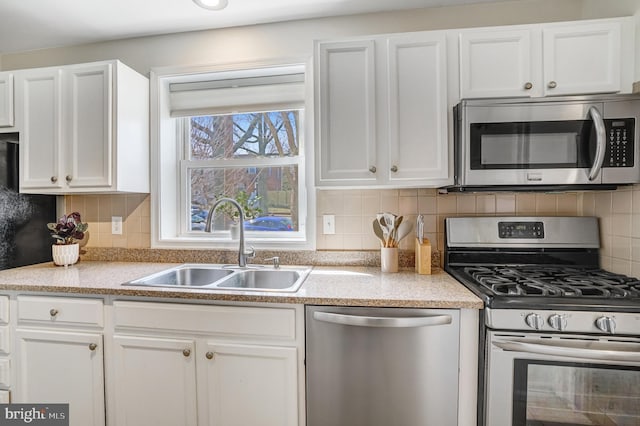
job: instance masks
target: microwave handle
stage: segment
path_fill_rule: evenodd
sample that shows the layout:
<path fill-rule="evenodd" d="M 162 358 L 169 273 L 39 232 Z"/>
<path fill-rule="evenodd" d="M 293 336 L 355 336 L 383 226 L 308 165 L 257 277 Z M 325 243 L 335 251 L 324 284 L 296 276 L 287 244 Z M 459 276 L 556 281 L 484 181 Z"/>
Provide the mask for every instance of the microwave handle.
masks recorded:
<path fill-rule="evenodd" d="M 600 112 L 594 105 L 589 108 L 589 115 L 593 121 L 596 133 L 596 152 L 594 162 L 589 172 L 588 177 L 589 181 L 592 181 L 596 178 L 602 167 L 604 160 L 606 148 L 606 134 L 604 121 Z"/>

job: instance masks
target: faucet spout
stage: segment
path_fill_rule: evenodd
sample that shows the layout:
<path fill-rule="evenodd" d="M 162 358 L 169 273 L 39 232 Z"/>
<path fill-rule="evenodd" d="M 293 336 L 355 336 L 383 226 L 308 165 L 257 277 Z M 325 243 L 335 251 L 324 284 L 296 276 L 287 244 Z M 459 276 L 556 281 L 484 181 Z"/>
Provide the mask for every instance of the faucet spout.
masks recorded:
<path fill-rule="evenodd" d="M 246 259 L 255 255 L 253 248 L 245 251 L 244 224 L 244 212 L 241 206 L 236 200 L 229 198 L 221 198 L 215 202 L 211 207 L 208 214 L 205 227 L 205 232 L 211 232 L 213 215 L 216 209 L 222 202 L 227 202 L 233 205 L 239 212 L 239 222 L 240 229 L 239 238 L 238 261 L 238 265 L 243 268 L 247 266 Z"/>

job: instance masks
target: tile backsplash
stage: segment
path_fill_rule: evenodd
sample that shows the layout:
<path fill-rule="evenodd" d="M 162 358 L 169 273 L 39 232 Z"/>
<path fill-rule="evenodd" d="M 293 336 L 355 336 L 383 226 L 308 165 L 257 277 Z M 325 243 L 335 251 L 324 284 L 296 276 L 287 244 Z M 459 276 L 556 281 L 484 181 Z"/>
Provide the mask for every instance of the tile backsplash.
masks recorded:
<path fill-rule="evenodd" d="M 389 212 L 405 216 L 405 220 L 414 222 L 418 213 L 425 216 L 425 235 L 438 250 L 442 251 L 444 243 L 444 218 L 450 216 L 479 215 L 570 215 L 592 215 L 600 218 L 601 234 L 601 258 L 603 267 L 612 271 L 640 277 L 640 184 L 611 191 L 548 194 L 544 193 L 502 193 L 438 194 L 436 189 L 345 190 L 317 190 L 317 250 L 353 250 L 358 251 L 379 249 L 379 242 L 372 231 L 372 222 L 378 212 Z M 150 196 L 143 194 L 128 195 L 75 195 L 65 197 L 66 212 L 79 211 L 89 224 L 89 237 L 87 247 L 150 248 Z M 335 215 L 336 234 L 326 236 L 322 232 L 322 216 L 326 214 Z M 123 220 L 123 235 L 111 235 L 111 216 L 121 216 Z M 413 232 L 399 244 L 401 249 L 412 250 L 415 233 Z"/>
<path fill-rule="evenodd" d="M 404 220 L 408 220 L 414 223 L 418 214 L 424 215 L 425 235 L 437 249 L 442 251 L 444 246 L 444 219 L 451 216 L 480 215 L 578 215 L 580 210 L 580 198 L 578 193 L 549 194 L 517 193 L 506 193 L 438 194 L 436 189 L 410 189 L 405 190 L 318 190 L 317 195 L 317 250 L 374 250 L 381 246 L 372 229 L 372 223 L 378 212 L 389 212 L 404 216 Z M 323 235 L 322 218 L 325 214 L 335 215 L 336 227 L 336 235 Z M 399 244 L 401 249 L 413 249 L 415 232 L 413 232 Z"/>

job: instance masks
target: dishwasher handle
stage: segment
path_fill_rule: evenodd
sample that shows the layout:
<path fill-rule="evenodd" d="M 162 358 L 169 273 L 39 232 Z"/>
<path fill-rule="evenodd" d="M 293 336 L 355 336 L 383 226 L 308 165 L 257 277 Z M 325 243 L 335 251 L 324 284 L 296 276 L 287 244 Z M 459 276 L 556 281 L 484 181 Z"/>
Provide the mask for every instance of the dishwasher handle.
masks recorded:
<path fill-rule="evenodd" d="M 444 325 L 449 324 L 453 321 L 451 315 L 436 315 L 409 317 L 386 317 L 364 316 L 323 312 L 316 311 L 313 315 L 314 319 L 319 321 L 344 325 L 366 327 L 389 328 L 405 328 Z"/>

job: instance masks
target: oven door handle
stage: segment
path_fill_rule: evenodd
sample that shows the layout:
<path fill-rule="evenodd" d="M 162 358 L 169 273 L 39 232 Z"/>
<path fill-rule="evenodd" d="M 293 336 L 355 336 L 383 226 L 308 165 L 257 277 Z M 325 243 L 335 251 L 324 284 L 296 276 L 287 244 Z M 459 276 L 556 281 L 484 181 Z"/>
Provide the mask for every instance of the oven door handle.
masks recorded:
<path fill-rule="evenodd" d="M 600 349 L 596 349 L 582 348 L 573 346 L 567 347 L 556 345 L 539 344 L 516 341 L 493 341 L 494 345 L 504 350 L 508 351 L 573 358 L 582 358 L 602 361 L 625 362 L 640 362 L 640 352 L 631 352 L 616 350 L 612 348 L 608 349 L 606 344 L 600 345 Z"/>
<path fill-rule="evenodd" d="M 589 172 L 588 177 L 589 181 L 595 180 L 601 169 L 603 164 L 606 150 L 606 132 L 603 118 L 599 110 L 594 106 L 589 107 L 589 115 L 593 121 L 596 133 L 596 150 L 594 162 Z"/>

